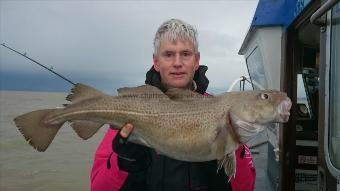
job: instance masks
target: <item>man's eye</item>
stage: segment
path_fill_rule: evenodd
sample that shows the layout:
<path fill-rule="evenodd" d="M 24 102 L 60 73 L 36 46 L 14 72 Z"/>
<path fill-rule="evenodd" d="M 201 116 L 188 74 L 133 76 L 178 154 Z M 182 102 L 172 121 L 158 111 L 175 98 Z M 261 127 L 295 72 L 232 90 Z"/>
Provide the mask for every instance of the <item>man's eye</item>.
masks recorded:
<path fill-rule="evenodd" d="M 189 52 L 185 52 L 184 51 L 183 56 L 187 57 L 192 55 L 193 54 Z"/>
<path fill-rule="evenodd" d="M 166 52 L 165 54 L 164 52 L 164 56 L 169 58 L 173 56 L 174 55 L 170 52 Z"/>

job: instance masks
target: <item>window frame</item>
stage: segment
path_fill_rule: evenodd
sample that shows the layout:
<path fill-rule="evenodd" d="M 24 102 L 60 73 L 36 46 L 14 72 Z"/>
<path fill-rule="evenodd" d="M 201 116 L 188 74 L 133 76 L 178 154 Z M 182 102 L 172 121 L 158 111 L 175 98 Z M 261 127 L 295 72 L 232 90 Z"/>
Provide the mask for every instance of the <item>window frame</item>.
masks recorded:
<path fill-rule="evenodd" d="M 266 73 L 264 65 L 264 59 L 260 48 L 257 44 L 252 50 L 246 57 L 246 64 L 248 72 L 252 86 L 253 90 L 261 90 L 268 89 L 268 82 Z M 254 55 L 255 51 L 258 51 L 259 54 L 261 59 L 262 63 L 261 63 L 263 71 L 265 83 L 266 83 L 265 85 L 258 82 L 254 80 L 253 81 L 253 76 L 250 72 L 249 65 L 249 58 Z"/>
<path fill-rule="evenodd" d="M 329 149 L 330 141 L 330 110 L 330 81 L 331 75 L 330 77 L 331 67 L 331 39 L 332 22 L 331 24 L 332 19 L 332 15 L 333 7 L 331 10 L 327 12 L 327 23 L 328 23 L 326 31 L 327 35 L 326 42 L 326 47 L 325 66 L 326 64 L 325 71 L 326 74 L 325 79 L 325 91 L 327 92 L 325 95 L 325 108 L 324 129 L 325 132 L 324 137 L 324 142 L 325 160 L 329 171 L 335 178 L 339 180 L 340 178 L 340 169 L 336 168 L 333 164 L 330 158 L 330 152 L 329 154 L 330 148 Z M 336 4 L 334 7 L 337 6 Z"/>

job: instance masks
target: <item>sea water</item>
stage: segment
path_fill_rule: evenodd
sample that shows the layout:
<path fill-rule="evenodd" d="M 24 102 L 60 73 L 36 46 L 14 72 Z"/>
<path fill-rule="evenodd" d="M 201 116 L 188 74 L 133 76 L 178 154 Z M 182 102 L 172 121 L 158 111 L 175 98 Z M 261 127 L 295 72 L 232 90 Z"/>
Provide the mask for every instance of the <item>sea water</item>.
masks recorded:
<path fill-rule="evenodd" d="M 0 91 L 0 190 L 9 191 L 27 190 L 42 191 L 48 190 L 51 191 L 68 191 L 89 190 L 89 179 L 95 150 L 107 129 L 107 127 L 103 127 L 100 131 L 91 138 L 85 141 L 78 137 L 69 125 L 65 125 L 60 130 L 51 144 L 45 152 L 39 152 L 34 149 L 27 143 L 22 135 L 18 130 L 13 121 L 16 116 L 35 110 L 59 107 L 66 103 L 65 99 L 66 93 L 29 92 L 17 91 Z"/>

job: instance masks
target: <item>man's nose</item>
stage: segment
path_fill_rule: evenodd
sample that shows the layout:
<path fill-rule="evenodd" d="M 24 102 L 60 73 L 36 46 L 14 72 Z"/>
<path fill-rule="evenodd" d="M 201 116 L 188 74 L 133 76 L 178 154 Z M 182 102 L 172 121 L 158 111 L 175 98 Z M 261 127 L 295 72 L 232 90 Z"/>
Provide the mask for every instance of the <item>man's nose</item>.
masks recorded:
<path fill-rule="evenodd" d="M 180 54 L 176 54 L 175 59 L 173 65 L 173 66 L 177 68 L 182 67 L 183 63 L 182 59 Z"/>

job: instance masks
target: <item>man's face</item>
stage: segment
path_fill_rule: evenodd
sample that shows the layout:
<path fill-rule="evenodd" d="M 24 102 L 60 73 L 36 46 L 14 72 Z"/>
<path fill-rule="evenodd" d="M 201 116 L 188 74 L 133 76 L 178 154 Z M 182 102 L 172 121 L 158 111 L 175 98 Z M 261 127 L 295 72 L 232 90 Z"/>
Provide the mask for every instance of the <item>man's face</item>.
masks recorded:
<path fill-rule="evenodd" d="M 188 40 L 181 40 L 171 41 L 166 39 L 162 39 L 160 43 L 160 47 L 157 55 L 153 55 L 153 61 L 155 70 L 160 73 L 161 79 L 162 84 L 167 88 L 190 88 L 191 86 L 195 71 L 198 69 L 200 57 L 199 53 L 195 53 L 194 47 L 192 42 Z"/>

